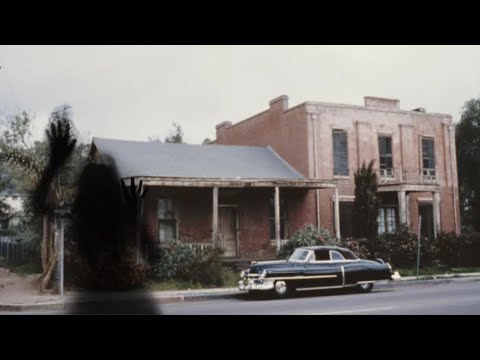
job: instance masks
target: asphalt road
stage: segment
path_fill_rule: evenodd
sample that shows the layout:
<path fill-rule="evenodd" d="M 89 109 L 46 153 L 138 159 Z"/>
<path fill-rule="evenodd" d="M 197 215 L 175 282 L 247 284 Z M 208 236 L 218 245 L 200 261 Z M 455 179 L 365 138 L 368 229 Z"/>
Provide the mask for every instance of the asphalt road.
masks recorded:
<path fill-rule="evenodd" d="M 360 294 L 350 291 L 305 291 L 292 298 L 278 300 L 266 297 L 252 299 L 243 295 L 233 298 L 218 300 L 176 303 L 159 305 L 163 314 L 168 315 L 338 315 L 461 315 L 480 315 L 480 281 L 456 281 L 450 283 L 413 285 L 393 287 L 375 287 L 370 294 Z M 12 314 L 20 315 L 43 314 L 63 314 L 62 311 L 24 311 L 20 312 L 0 312 L 1 315 Z"/>
<path fill-rule="evenodd" d="M 374 288 L 370 294 L 359 294 L 344 291 L 328 292 L 324 291 L 304 292 L 293 298 L 277 300 L 273 299 L 248 300 L 244 299 L 171 304 L 162 305 L 162 312 L 167 315 L 186 315 L 190 314 L 201 315 L 217 314 L 248 315 L 286 314 L 299 315 L 358 315 L 409 315 L 416 314 L 420 315 L 443 314 L 480 314 L 480 281 L 470 282 L 454 282 L 447 284 L 408 286 L 378 289 Z"/>

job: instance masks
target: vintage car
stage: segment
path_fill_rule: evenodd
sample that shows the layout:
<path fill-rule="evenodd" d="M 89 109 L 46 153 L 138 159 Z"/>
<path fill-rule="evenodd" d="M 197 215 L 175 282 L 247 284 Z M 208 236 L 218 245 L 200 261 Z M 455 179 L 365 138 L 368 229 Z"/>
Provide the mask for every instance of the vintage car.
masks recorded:
<path fill-rule="evenodd" d="M 360 292 L 370 292 L 375 282 L 393 280 L 394 273 L 390 265 L 379 258 L 375 261 L 360 259 L 349 249 L 333 246 L 298 247 L 287 260 L 277 261 L 268 261 L 252 262 L 248 270 L 242 271 L 241 275 L 242 279 L 239 283 L 239 289 L 251 292 L 259 290 L 273 290 L 278 297 L 286 296 L 296 290 L 308 290 L 313 289 L 353 287 L 357 288 Z"/>

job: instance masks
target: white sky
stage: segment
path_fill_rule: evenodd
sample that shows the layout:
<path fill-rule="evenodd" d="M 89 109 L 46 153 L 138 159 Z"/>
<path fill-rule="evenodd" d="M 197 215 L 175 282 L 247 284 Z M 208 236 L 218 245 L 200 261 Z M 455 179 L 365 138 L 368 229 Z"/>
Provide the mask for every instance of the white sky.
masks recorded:
<path fill-rule="evenodd" d="M 9 113 L 24 109 L 35 115 L 36 136 L 42 135 L 49 114 L 56 106 L 66 103 L 72 105 L 75 125 L 86 139 L 92 136 L 136 140 L 147 140 L 149 136 L 158 136 L 163 139 L 172 130 L 172 121 L 182 125 L 187 143 L 200 143 L 207 137 L 215 139 L 215 125 L 224 121 L 236 122 L 268 108 L 268 101 L 282 94 L 289 95 L 289 105 L 293 106 L 308 100 L 363 105 L 363 96 L 375 96 L 399 99 L 401 109 L 410 110 L 417 107 L 425 107 L 427 112 L 448 113 L 457 122 L 465 100 L 480 96 L 480 46 L 218 46 L 0 46 L 0 112 Z"/>

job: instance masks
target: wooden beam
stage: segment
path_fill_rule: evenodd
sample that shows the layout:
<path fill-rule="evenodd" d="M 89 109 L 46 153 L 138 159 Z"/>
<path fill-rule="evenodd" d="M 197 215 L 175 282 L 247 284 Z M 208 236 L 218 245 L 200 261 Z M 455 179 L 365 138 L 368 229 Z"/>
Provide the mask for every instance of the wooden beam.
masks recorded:
<path fill-rule="evenodd" d="M 196 178 L 177 178 L 155 177 L 135 177 L 136 181 L 142 180 L 145 186 L 160 186 L 183 187 L 219 187 L 242 188 L 276 187 L 305 188 L 313 189 L 322 188 L 333 188 L 337 185 L 332 181 L 307 179 L 295 179 L 291 180 L 285 179 L 243 179 L 239 180 L 233 179 L 218 179 Z"/>
<path fill-rule="evenodd" d="M 441 232 L 441 224 L 440 203 L 440 194 L 439 192 L 436 192 L 432 193 L 433 202 L 434 232 L 434 238 L 436 239 L 438 234 Z"/>
<path fill-rule="evenodd" d="M 214 247 L 215 247 L 217 243 L 218 229 L 218 187 L 214 187 L 213 190 L 213 199 L 212 204 L 213 202 L 212 221 L 212 242 Z"/>
<path fill-rule="evenodd" d="M 396 194 L 398 194 L 398 205 L 399 217 L 400 225 L 408 224 L 407 223 L 406 204 L 406 192 L 404 191 L 400 191 Z"/>
<path fill-rule="evenodd" d="M 337 241 L 341 240 L 340 239 L 341 234 L 340 231 L 340 223 L 339 204 L 339 199 L 338 188 L 335 188 L 334 208 L 334 216 L 335 226 L 335 230 Z"/>

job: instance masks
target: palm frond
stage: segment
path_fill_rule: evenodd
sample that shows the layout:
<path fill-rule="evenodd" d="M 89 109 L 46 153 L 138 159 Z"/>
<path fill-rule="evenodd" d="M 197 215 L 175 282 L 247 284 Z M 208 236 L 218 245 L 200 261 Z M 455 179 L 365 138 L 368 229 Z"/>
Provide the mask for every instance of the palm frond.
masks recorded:
<path fill-rule="evenodd" d="M 0 150 L 0 164 L 7 164 L 21 168 L 25 170 L 25 174 L 33 180 L 36 181 L 39 179 L 42 173 L 42 165 L 38 162 L 30 155 L 24 151 L 17 149 L 8 149 L 4 148 Z"/>

